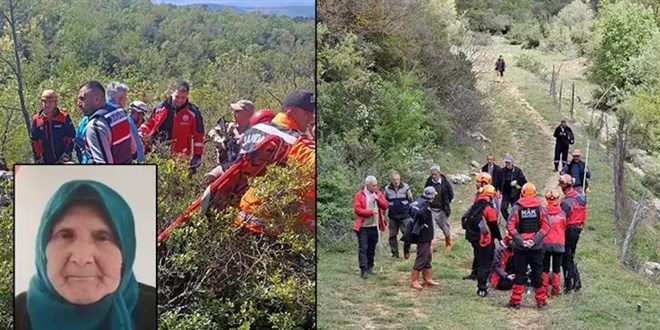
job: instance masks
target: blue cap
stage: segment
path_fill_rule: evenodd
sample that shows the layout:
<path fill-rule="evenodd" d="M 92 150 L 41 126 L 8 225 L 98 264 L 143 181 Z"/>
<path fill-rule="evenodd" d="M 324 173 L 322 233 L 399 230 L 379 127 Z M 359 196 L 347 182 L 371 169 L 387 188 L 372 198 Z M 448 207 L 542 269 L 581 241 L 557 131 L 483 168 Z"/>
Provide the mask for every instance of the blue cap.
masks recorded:
<path fill-rule="evenodd" d="M 433 198 L 436 194 L 437 196 L 437 192 L 434 187 L 430 186 L 428 187 L 426 187 L 423 192 L 423 197 L 429 199 Z"/>
<path fill-rule="evenodd" d="M 506 154 L 504 158 L 504 162 L 513 162 L 514 159 L 512 155 L 508 154 Z"/>

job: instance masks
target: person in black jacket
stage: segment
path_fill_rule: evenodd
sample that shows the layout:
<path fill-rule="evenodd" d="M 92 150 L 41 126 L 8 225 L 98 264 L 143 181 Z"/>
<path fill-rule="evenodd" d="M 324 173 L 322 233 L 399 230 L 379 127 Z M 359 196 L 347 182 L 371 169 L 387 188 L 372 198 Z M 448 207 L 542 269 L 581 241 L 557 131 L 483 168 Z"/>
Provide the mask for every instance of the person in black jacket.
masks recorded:
<path fill-rule="evenodd" d="M 409 186 L 405 183 L 401 182 L 400 176 L 398 172 L 393 172 L 390 177 L 391 183 L 384 187 L 383 191 L 389 205 L 388 211 L 389 223 L 389 241 L 391 249 L 392 257 L 399 258 L 397 235 L 399 231 L 403 234 L 408 222 L 412 220 L 410 217 L 410 203 L 414 201 Z M 404 243 L 404 258 L 408 259 L 410 255 L 410 244 Z"/>
<path fill-rule="evenodd" d="M 554 136 L 556 140 L 554 152 L 554 171 L 557 172 L 560 167 L 560 162 L 562 169 L 567 163 L 567 158 L 569 149 L 569 145 L 574 144 L 574 135 L 571 128 L 566 125 L 566 120 L 562 120 L 559 126 L 557 126 L 554 132 Z"/>
<path fill-rule="evenodd" d="M 488 296 L 487 283 L 490 270 L 493 261 L 494 251 L 495 250 L 494 239 L 502 240 L 501 235 L 497 222 L 497 211 L 492 205 L 492 199 L 495 194 L 495 188 L 491 185 L 485 185 L 479 191 L 479 195 L 471 207 L 461 219 L 462 226 L 465 231 L 465 238 L 469 241 L 473 248 L 474 258 L 476 262 L 476 276 L 478 288 L 477 294 L 482 297 Z"/>
<path fill-rule="evenodd" d="M 496 62 L 495 67 L 496 72 L 500 75 L 497 76 L 497 82 L 501 82 L 503 78 L 503 74 L 505 70 L 506 66 L 506 64 L 501 54 L 499 56 Z"/>
<path fill-rule="evenodd" d="M 482 168 L 482 172 L 486 172 L 489 173 L 492 179 L 492 185 L 495 187 L 496 191 L 501 191 L 502 172 L 502 168 L 494 162 L 496 158 L 491 154 L 487 154 L 487 162 Z"/>
<path fill-rule="evenodd" d="M 434 230 L 432 213 L 430 207 L 430 203 L 437 195 L 436 190 L 432 187 L 426 187 L 423 193 L 411 206 L 411 215 L 413 220 L 409 228 L 408 242 L 417 244 L 417 252 L 415 261 L 411 275 L 411 288 L 418 290 L 422 289 L 419 279 L 419 273 L 422 272 L 425 284 L 431 286 L 436 286 L 440 284 L 432 279 L 431 264 L 432 259 L 431 242 L 434 237 Z"/>
<path fill-rule="evenodd" d="M 449 217 L 451 213 L 450 205 L 453 199 L 453 189 L 450 183 L 443 174 L 441 174 L 439 166 L 433 165 L 430 169 L 430 175 L 424 187 L 434 187 L 437 193 L 434 199 L 430 203 L 430 207 L 434 222 L 441 228 L 445 238 L 445 251 L 449 251 L 452 245 L 451 240 L 450 222 Z"/>
<path fill-rule="evenodd" d="M 508 223 L 509 215 L 509 207 L 513 205 L 520 197 L 520 189 L 527 181 L 521 169 L 513 165 L 514 157 L 508 153 L 504 158 L 505 165 L 502 171 L 502 179 L 500 189 L 502 195 L 501 208 L 501 214 Z"/>

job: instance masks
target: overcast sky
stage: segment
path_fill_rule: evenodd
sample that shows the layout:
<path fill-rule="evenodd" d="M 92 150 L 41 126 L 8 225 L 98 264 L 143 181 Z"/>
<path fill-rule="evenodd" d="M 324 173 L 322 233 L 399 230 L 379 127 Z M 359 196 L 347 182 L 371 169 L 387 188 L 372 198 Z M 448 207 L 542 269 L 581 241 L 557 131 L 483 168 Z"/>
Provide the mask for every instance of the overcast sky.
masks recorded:
<path fill-rule="evenodd" d="M 298 6 L 302 5 L 307 6 L 311 6 L 315 5 L 315 0 L 152 0 L 152 3 L 158 4 L 163 3 L 179 4 L 183 5 L 188 4 L 196 4 L 209 3 L 245 7 L 271 7 L 294 6 Z"/>

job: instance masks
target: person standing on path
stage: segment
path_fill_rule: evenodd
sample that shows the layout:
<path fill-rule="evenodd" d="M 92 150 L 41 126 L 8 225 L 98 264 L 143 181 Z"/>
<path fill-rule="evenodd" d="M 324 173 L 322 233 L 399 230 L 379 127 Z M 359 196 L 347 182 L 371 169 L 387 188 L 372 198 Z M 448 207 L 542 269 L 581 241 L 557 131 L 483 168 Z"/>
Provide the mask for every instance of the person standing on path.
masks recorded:
<path fill-rule="evenodd" d="M 529 265 L 531 269 L 531 282 L 535 290 L 535 297 L 538 308 L 544 308 L 547 304 L 547 295 L 542 284 L 543 240 L 550 230 L 546 213 L 542 207 L 540 202 L 536 197 L 536 187 L 529 182 L 522 186 L 522 198 L 516 202 L 512 210 L 511 217 L 506 227 L 513 237 L 515 276 L 508 307 L 520 310 L 524 289 L 525 276 Z"/>
<path fill-rule="evenodd" d="M 562 259 L 565 249 L 565 239 L 566 215 L 559 205 L 559 193 L 556 189 L 551 189 L 546 192 L 546 209 L 550 231 L 543 241 L 544 251 L 543 270 L 542 279 L 543 285 L 546 289 L 546 295 L 549 282 L 552 288 L 551 296 L 556 296 L 560 294 L 560 283 Z M 552 265 L 552 276 L 550 279 L 550 271 Z"/>
<path fill-rule="evenodd" d="M 492 180 L 492 184 L 495 188 L 497 192 L 501 192 L 502 169 L 499 165 L 495 164 L 495 158 L 493 154 L 487 154 L 487 162 L 482 168 L 482 172 L 486 172 L 491 176 Z"/>
<path fill-rule="evenodd" d="M 378 190 L 377 179 L 373 176 L 367 176 L 364 182 L 364 186 L 355 193 L 353 206 L 356 217 L 353 229 L 357 236 L 359 245 L 358 256 L 358 260 L 362 278 L 366 279 L 373 273 L 374 259 L 376 246 L 379 238 L 378 230 L 385 231 L 386 227 L 384 211 L 388 209 L 388 203 L 384 195 Z"/>
<path fill-rule="evenodd" d="M 450 205 L 453 199 L 453 189 L 450 183 L 445 176 L 441 173 L 438 165 L 433 165 L 430 169 L 430 175 L 424 187 L 434 187 L 437 193 L 434 199 L 430 203 L 430 207 L 434 222 L 441 228 L 445 238 L 445 251 L 450 251 L 452 244 L 451 239 L 450 222 L 449 217 L 451 213 Z"/>
<path fill-rule="evenodd" d="M 434 187 L 426 187 L 421 195 L 411 206 L 411 215 L 413 218 L 410 233 L 410 242 L 417 244 L 416 257 L 411 276 L 411 288 L 421 291 L 422 287 L 419 281 L 419 273 L 422 272 L 425 284 L 431 286 L 437 286 L 440 284 L 433 280 L 431 267 L 432 256 L 431 243 L 434 236 L 433 218 L 429 203 L 438 195 Z"/>
<path fill-rule="evenodd" d="M 585 192 L 588 187 L 588 181 L 582 182 L 585 177 L 585 170 L 586 172 L 586 178 L 589 179 L 591 178 L 591 173 L 585 162 L 581 160 L 581 154 L 582 154 L 580 149 L 574 149 L 572 154 L 573 158 L 570 163 L 566 164 L 563 168 L 560 174 L 568 174 L 573 178 L 574 182 L 572 187 L 580 193 Z"/>
<path fill-rule="evenodd" d="M 502 56 L 503 55 L 499 55 L 495 65 L 495 69 L 498 75 L 497 76 L 497 82 L 502 82 L 503 80 L 503 74 L 505 70 L 506 66 L 506 64 Z"/>
<path fill-rule="evenodd" d="M 504 219 L 509 220 L 509 206 L 511 206 L 520 198 L 520 189 L 527 181 L 521 169 L 513 165 L 514 157 L 507 153 L 504 158 L 505 166 L 502 170 L 502 178 L 500 190 L 502 195 L 501 208 L 501 213 Z"/>
<path fill-rule="evenodd" d="M 581 281 L 579 271 L 574 261 L 577 244 L 586 220 L 587 212 L 586 206 L 587 202 L 585 194 L 580 194 L 573 188 L 574 180 L 570 175 L 565 174 L 560 177 L 559 183 L 564 194 L 564 198 L 561 202 L 561 208 L 566 215 L 567 220 L 565 234 L 565 252 L 562 262 L 562 266 L 564 274 L 564 280 L 565 294 L 573 290 L 579 291 L 581 288 Z"/>
<path fill-rule="evenodd" d="M 482 187 L 476 200 L 461 220 L 462 226 L 465 231 L 465 238 L 469 241 L 473 248 L 474 258 L 476 262 L 477 294 L 482 297 L 488 296 L 487 284 L 491 266 L 493 262 L 494 250 L 495 250 L 494 239 L 496 238 L 501 241 L 501 234 L 497 222 L 497 211 L 492 204 L 492 199 L 495 194 L 495 188 L 489 184 Z"/>
<path fill-rule="evenodd" d="M 408 222 L 412 221 L 410 215 L 410 205 L 413 201 L 412 194 L 408 184 L 401 182 L 400 175 L 398 172 L 393 172 L 390 177 L 390 184 L 384 187 L 384 193 L 389 205 L 388 209 L 389 227 L 389 241 L 392 257 L 399 258 L 397 235 L 399 230 L 403 235 Z M 407 260 L 410 256 L 410 244 L 404 241 L 404 258 Z"/>
<path fill-rule="evenodd" d="M 557 172 L 560 167 L 563 168 L 567 163 L 567 158 L 570 144 L 571 146 L 574 142 L 574 135 L 571 128 L 566 124 L 566 120 L 562 120 L 559 126 L 557 126 L 554 132 L 554 136 L 556 140 L 555 144 L 554 155 L 554 171 Z"/>

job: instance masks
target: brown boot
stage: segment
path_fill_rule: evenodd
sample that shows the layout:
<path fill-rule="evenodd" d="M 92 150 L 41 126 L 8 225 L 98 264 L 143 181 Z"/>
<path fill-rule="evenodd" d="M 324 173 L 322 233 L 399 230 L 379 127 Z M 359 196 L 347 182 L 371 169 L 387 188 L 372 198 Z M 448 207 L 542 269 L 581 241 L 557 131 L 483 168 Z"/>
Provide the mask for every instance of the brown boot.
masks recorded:
<path fill-rule="evenodd" d="M 422 290 L 423 287 L 422 286 L 419 281 L 419 275 L 420 271 L 419 270 L 415 270 L 413 269 L 411 273 L 411 288 L 412 288 L 416 290 Z"/>
<path fill-rule="evenodd" d="M 451 241 L 451 237 L 446 237 L 445 240 L 445 251 L 447 252 L 451 251 L 452 245 Z"/>
<path fill-rule="evenodd" d="M 423 277 L 426 285 L 433 286 L 439 286 L 440 284 L 432 279 L 432 272 L 431 268 L 427 268 L 422 271 L 423 273 Z"/>

